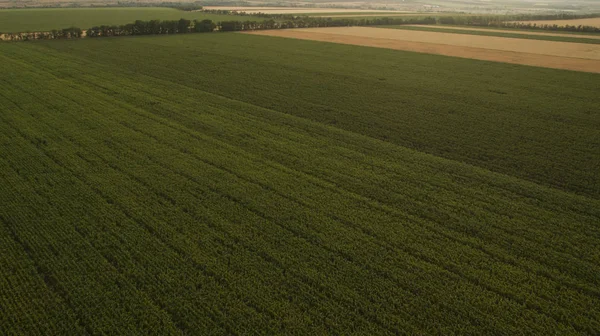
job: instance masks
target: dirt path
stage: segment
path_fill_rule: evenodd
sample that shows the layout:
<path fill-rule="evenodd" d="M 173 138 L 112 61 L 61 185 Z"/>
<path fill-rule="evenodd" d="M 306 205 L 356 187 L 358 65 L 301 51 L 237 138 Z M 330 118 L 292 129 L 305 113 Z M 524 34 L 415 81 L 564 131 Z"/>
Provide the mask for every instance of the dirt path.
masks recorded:
<path fill-rule="evenodd" d="M 587 44 L 540 41 L 480 36 L 465 35 L 466 39 L 456 34 L 396 30 L 392 29 L 352 27 L 326 28 L 255 31 L 246 33 L 250 34 L 272 36 L 339 43 L 418 52 L 466 58 L 535 66 L 589 72 L 600 73 L 600 46 Z M 479 37 L 483 40 L 472 44 L 467 43 L 473 37 Z M 527 43 L 513 45 L 515 41 Z M 543 42 L 536 46 L 534 42 Z M 455 35 L 459 39 L 452 39 Z M 398 35 L 394 32 L 403 32 Z M 487 38 L 489 42 L 484 43 Z"/>
<path fill-rule="evenodd" d="M 503 33 L 511 33 L 527 35 L 546 36 L 568 37 L 577 38 L 600 39 L 600 35 L 589 35 L 569 34 L 537 32 L 533 32 L 524 30 L 519 30 L 489 29 L 479 28 L 457 27 L 450 26 L 428 25 L 405 25 L 411 27 L 422 27 L 433 28 L 448 29 L 466 31 L 496 32 Z"/>

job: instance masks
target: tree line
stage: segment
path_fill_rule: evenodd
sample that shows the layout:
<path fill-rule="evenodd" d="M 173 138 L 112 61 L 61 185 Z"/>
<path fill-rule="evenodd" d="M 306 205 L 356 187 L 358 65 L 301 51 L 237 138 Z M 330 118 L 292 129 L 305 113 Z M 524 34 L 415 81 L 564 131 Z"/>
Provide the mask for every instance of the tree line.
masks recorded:
<path fill-rule="evenodd" d="M 143 35 L 154 35 L 200 33 L 207 33 L 217 31 L 225 32 L 259 30 L 301 28 L 326 27 L 361 26 L 416 24 L 431 24 L 436 23 L 435 18 L 412 18 L 408 19 L 396 18 L 353 19 L 343 18 L 339 19 L 310 17 L 300 17 L 293 20 L 279 21 L 272 19 L 260 21 L 241 21 L 237 20 L 223 21 L 215 23 L 211 20 L 192 21 L 187 19 L 173 20 L 152 20 L 146 21 L 138 20 L 131 24 L 119 25 L 109 25 L 95 26 L 85 30 L 85 36 L 89 38 Z M 37 32 L 11 33 L 5 34 L 4 40 L 18 41 L 60 39 L 79 38 L 84 36 L 82 29 L 73 27 L 49 32 Z"/>
<path fill-rule="evenodd" d="M 370 19 L 339 19 L 333 21 L 344 21 L 340 26 L 351 25 L 355 26 L 417 24 L 440 24 L 451 25 L 482 26 L 502 28 L 523 29 L 534 29 L 556 31 L 591 32 L 600 33 L 600 28 L 582 25 L 575 25 L 539 24 L 527 22 L 519 22 L 517 21 L 550 20 L 568 20 L 600 17 L 600 13 L 578 15 L 574 14 L 560 13 L 558 14 L 526 14 L 495 16 L 454 16 L 428 17 L 417 19 L 388 18 Z M 299 25 L 303 27 L 311 27 L 315 26 L 314 17 L 294 14 L 277 14 L 255 13 L 251 14 L 241 11 L 217 10 L 204 10 L 203 12 L 222 15 L 249 16 L 274 19 L 280 21 L 285 21 L 282 29 L 295 26 L 288 23 L 291 21 L 300 22 Z M 306 26 L 307 21 L 312 23 Z M 335 22 L 330 26 L 336 26 Z M 317 24 L 316 26 L 324 26 Z"/>
<path fill-rule="evenodd" d="M 83 30 L 75 27 L 68 28 L 59 30 L 55 30 L 44 32 L 32 32 L 14 33 L 10 33 L 0 34 L 4 36 L 0 40 L 17 41 L 41 40 L 64 39 L 68 39 L 79 38 L 83 37 Z"/>
<path fill-rule="evenodd" d="M 525 16 L 498 17 L 490 16 L 464 16 L 422 17 L 326 18 L 320 17 L 298 16 L 286 14 L 280 15 L 276 14 L 262 21 L 250 20 L 228 20 L 215 23 L 211 20 L 189 20 L 185 19 L 175 20 L 152 20 L 146 21 L 138 20 L 133 23 L 122 25 L 109 25 L 95 26 L 85 30 L 75 27 L 47 32 L 4 33 L 4 40 L 18 41 L 79 38 L 85 36 L 93 38 L 100 37 L 177 34 L 243 31 L 275 29 L 330 27 L 359 26 L 371 26 L 417 24 L 435 24 L 477 26 L 525 29 L 534 29 L 585 32 L 600 32 L 600 28 L 585 26 L 568 25 L 564 26 L 539 24 L 524 22 L 506 22 L 510 21 L 544 19 L 548 20 L 581 18 L 582 16 L 567 15 Z"/>
<path fill-rule="evenodd" d="M 104 37 L 121 36 L 144 35 L 184 34 L 190 33 L 212 32 L 216 29 L 217 25 L 210 20 L 193 21 L 181 18 L 180 20 L 154 20 L 146 21 L 138 20 L 131 24 L 107 26 L 97 26 L 87 29 L 86 37 Z"/>
<path fill-rule="evenodd" d="M 435 18 L 411 18 L 406 20 L 399 18 L 355 19 L 349 19 L 343 18 L 339 19 L 310 17 L 298 17 L 294 19 L 282 21 L 271 19 L 260 21 L 245 20 L 247 21 L 233 20 L 223 21 L 215 23 L 211 20 L 193 21 L 182 19 L 175 21 L 163 21 L 157 20 L 143 21 L 139 20 L 132 24 L 116 26 L 105 26 L 93 27 L 87 30 L 87 37 L 93 37 L 125 36 L 134 35 L 153 35 L 199 33 L 218 31 L 224 32 L 258 30 L 301 28 L 354 26 L 389 25 L 412 24 L 431 24 L 436 22 Z"/>
<path fill-rule="evenodd" d="M 502 28 L 525 29 L 533 29 L 557 31 L 592 32 L 599 33 L 600 28 L 582 25 L 576 25 L 538 24 L 526 22 L 516 22 L 514 21 L 553 20 L 569 20 L 600 17 L 600 13 L 584 14 L 559 13 L 557 14 L 523 14 L 496 16 L 457 16 L 428 17 L 420 19 L 406 19 L 408 20 L 386 18 L 378 19 L 388 23 L 382 23 L 383 25 L 402 24 L 438 24 L 455 25 L 478 26 L 485 26 Z M 310 20 L 311 17 L 294 14 L 277 14 L 255 13 L 251 14 L 241 11 L 217 10 L 204 10 L 203 12 L 225 15 L 248 16 L 261 17 L 287 21 L 303 21 Z M 349 19 L 352 21 L 351 25 L 361 26 L 380 25 L 377 19 L 356 20 Z"/>

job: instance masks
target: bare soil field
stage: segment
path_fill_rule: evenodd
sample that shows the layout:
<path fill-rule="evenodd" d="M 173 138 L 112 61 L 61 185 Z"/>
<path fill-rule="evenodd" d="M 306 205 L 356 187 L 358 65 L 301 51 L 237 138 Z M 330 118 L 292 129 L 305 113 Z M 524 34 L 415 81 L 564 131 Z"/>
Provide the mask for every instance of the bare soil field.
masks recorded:
<path fill-rule="evenodd" d="M 293 7 L 247 7 L 213 6 L 205 6 L 204 9 L 209 10 L 226 10 L 244 12 L 251 14 L 259 13 L 276 14 L 299 14 L 322 13 L 370 13 L 370 15 L 380 15 L 388 13 L 402 13 L 402 11 L 384 11 L 360 9 L 327 8 L 315 8 Z"/>
<path fill-rule="evenodd" d="M 571 34 L 557 33 L 535 32 L 523 30 L 517 30 L 495 29 L 472 28 L 462 27 L 443 26 L 433 25 L 408 25 L 406 26 L 419 27 L 427 27 L 449 29 L 455 30 L 470 31 L 495 32 L 504 33 L 514 33 L 527 35 L 546 36 L 570 37 L 575 38 L 600 39 L 600 36 L 594 35 L 587 35 Z"/>
<path fill-rule="evenodd" d="M 600 28 L 600 18 L 588 18 L 584 19 L 564 20 L 550 20 L 528 21 L 520 21 L 526 23 L 534 23 L 540 25 L 546 24 L 551 25 L 565 26 L 566 25 L 575 26 L 579 26 L 579 25 L 596 27 Z"/>
<path fill-rule="evenodd" d="M 463 35 L 415 31 L 406 31 L 390 29 L 357 27 L 345 27 L 341 28 L 325 28 L 276 30 L 249 32 L 251 34 L 284 37 L 347 44 L 402 50 L 491 61 L 589 72 L 600 73 L 600 46 L 587 44 L 528 40 L 483 36 Z"/>

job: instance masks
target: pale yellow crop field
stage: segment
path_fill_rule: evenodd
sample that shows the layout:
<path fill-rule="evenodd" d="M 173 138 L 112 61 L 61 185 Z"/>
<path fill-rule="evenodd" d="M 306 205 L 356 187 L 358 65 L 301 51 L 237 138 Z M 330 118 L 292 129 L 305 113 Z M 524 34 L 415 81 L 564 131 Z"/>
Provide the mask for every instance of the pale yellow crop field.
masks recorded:
<path fill-rule="evenodd" d="M 258 31 L 249 33 L 254 34 L 358 45 L 460 57 L 501 62 L 580 71 L 600 73 L 600 45 L 550 41 L 532 40 L 486 36 L 464 35 L 445 33 L 360 27 L 342 27 L 340 28 L 322 28 Z"/>

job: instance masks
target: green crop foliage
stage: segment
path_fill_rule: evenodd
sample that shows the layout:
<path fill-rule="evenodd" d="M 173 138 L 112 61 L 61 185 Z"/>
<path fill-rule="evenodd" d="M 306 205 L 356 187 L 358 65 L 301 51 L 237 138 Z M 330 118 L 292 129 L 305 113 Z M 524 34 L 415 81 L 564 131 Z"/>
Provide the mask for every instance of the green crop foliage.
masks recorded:
<path fill-rule="evenodd" d="M 152 20 L 178 20 L 182 18 L 192 20 L 200 20 L 209 19 L 215 22 L 242 19 L 235 16 L 182 11 L 170 8 L 122 7 L 124 8 L 66 8 L 20 9 L 0 10 L 0 32 L 9 33 L 7 32 L 47 31 L 72 27 L 78 27 L 84 29 L 95 26 L 108 25 L 119 25 L 131 23 L 137 20 L 147 21 Z M 242 21 L 251 20 L 263 21 L 264 18 L 249 16 L 244 16 Z"/>
<path fill-rule="evenodd" d="M 229 33 L 0 44 L 0 318 L 0 334 L 202 334 L 478 334 L 595 334 L 600 328 L 600 197 L 598 175 L 600 128 L 598 75 L 370 48 Z"/>

